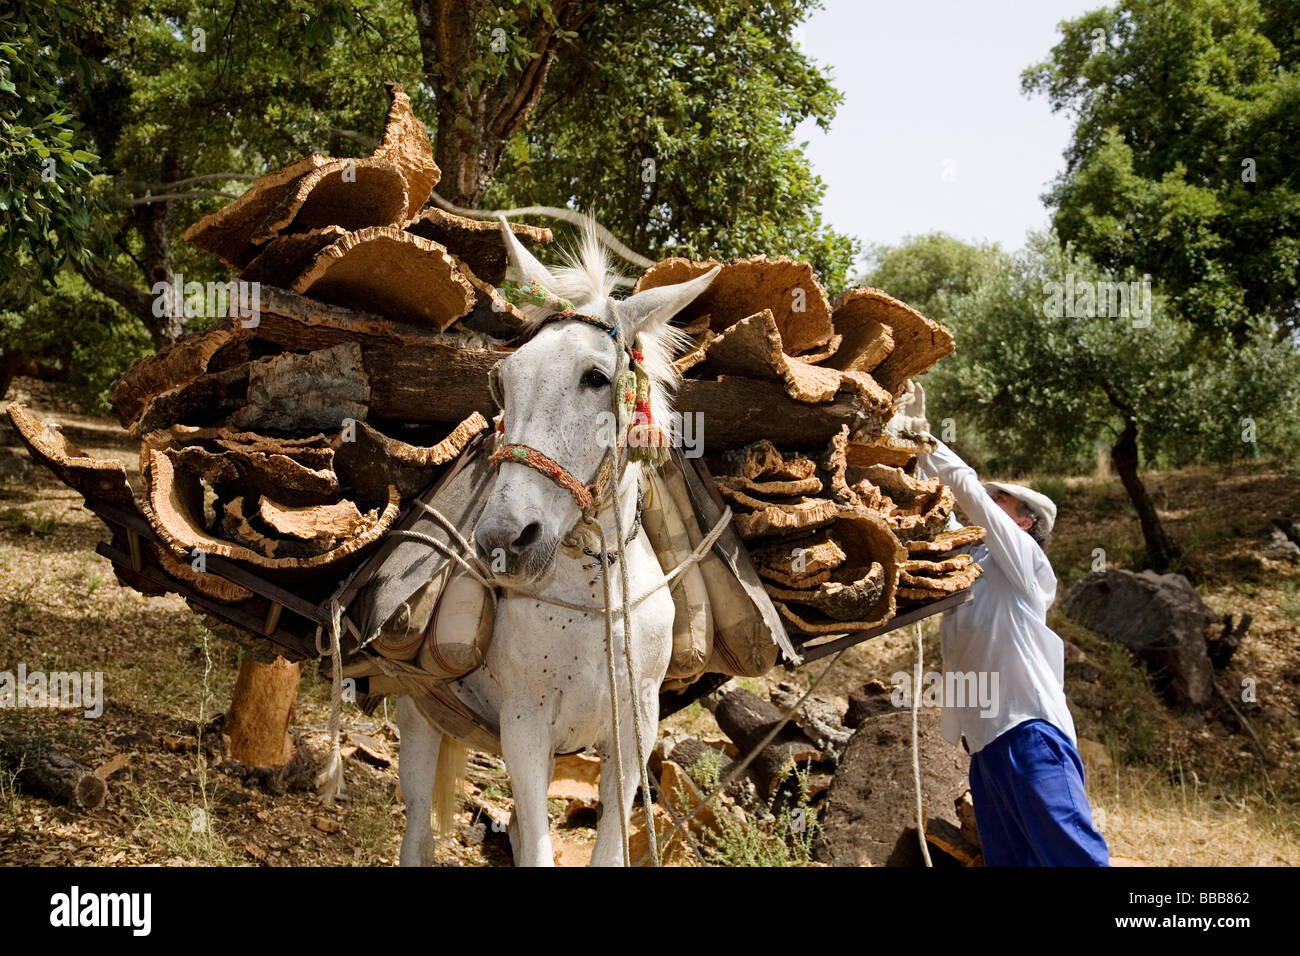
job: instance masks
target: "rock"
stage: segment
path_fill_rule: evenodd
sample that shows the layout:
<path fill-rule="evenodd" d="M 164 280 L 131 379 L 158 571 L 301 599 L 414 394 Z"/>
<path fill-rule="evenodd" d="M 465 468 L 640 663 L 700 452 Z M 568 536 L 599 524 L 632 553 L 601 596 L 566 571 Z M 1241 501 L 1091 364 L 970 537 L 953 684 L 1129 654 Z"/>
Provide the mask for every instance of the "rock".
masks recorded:
<path fill-rule="evenodd" d="M 1106 747 L 1098 741 L 1080 736 L 1077 740 L 1077 749 L 1088 773 L 1112 767 L 1113 762 Z"/>
<path fill-rule="evenodd" d="M 1277 527 L 1271 530 L 1268 542 L 1258 551 L 1262 557 L 1275 561 L 1286 561 L 1292 563 L 1300 562 L 1300 545 L 1290 538 L 1287 533 Z"/>
<path fill-rule="evenodd" d="M 917 866 L 922 863 L 916 830 L 915 799 L 911 761 L 911 712 L 891 709 L 864 719 L 849 741 L 835 775 L 822 817 L 822 829 L 814 848 L 814 858 L 827 864 L 848 866 L 871 865 Z M 956 803 L 968 789 L 969 756 L 942 738 L 939 708 L 921 708 L 918 724 L 923 803 L 926 819 L 938 817 L 960 828 Z"/>
<path fill-rule="evenodd" d="M 850 693 L 848 701 L 848 709 L 842 720 L 844 726 L 851 729 L 859 727 L 864 721 L 879 714 L 895 712 L 897 709 L 891 699 L 891 689 L 879 681 L 872 680 L 868 682 L 858 689 Z"/>
<path fill-rule="evenodd" d="M 827 758 L 833 762 L 837 760 L 851 736 L 851 730 L 843 726 L 841 713 L 834 703 L 822 697 L 810 696 L 794 713 L 792 720 L 806 736 L 815 743 Z M 802 695 L 802 690 L 783 682 L 770 691 L 769 698 L 783 713 L 793 708 Z"/>
<path fill-rule="evenodd" d="M 1205 605 L 1185 577 L 1176 574 L 1136 573 L 1124 570 L 1093 571 L 1071 587 L 1062 601 L 1063 612 L 1084 626 L 1124 645 L 1146 665 L 1159 687 L 1173 703 L 1197 707 L 1208 705 L 1213 692 L 1213 669 L 1207 651 L 1207 632 L 1219 625 L 1219 617 Z"/>
<path fill-rule="evenodd" d="M 0 480 L 25 480 L 32 474 L 34 467 L 29 458 L 17 452 L 0 454 Z"/>

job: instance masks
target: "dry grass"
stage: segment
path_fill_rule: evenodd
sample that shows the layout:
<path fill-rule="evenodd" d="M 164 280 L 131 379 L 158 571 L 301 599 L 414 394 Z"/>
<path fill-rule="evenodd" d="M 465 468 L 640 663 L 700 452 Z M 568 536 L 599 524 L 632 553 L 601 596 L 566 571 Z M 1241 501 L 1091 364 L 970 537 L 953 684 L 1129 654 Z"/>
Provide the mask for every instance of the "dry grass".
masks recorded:
<path fill-rule="evenodd" d="M 2 712 L 0 718 L 67 747 L 93 765 L 125 752 L 131 767 L 112 778 L 110 804 L 92 813 L 76 813 L 15 790 L 10 774 L 0 766 L 0 864 L 390 865 L 396 862 L 403 820 L 394 770 L 347 760 L 348 802 L 324 811 L 313 793 L 272 794 L 217 769 L 221 753 L 164 747 L 166 739 L 185 738 L 228 703 L 239 651 L 209 636 L 180 599 L 147 598 L 117 585 L 110 566 L 92 550 L 104 531 L 71 491 L 40 469 L 24 472 L 10 461 L 19 451 L 0 449 L 0 543 L 0 668 L 103 670 L 107 702 L 102 719 L 89 721 L 69 712 Z M 1231 718 L 1170 714 L 1126 653 L 1054 614 L 1053 625 L 1101 671 L 1098 681 L 1067 673 L 1067 689 L 1081 735 L 1100 742 L 1118 766 L 1089 761 L 1090 786 L 1101 827 L 1115 853 L 1163 865 L 1300 864 L 1300 641 L 1300 567 L 1277 565 L 1254 556 L 1272 515 L 1300 516 L 1300 480 L 1260 464 L 1219 472 L 1196 469 L 1152 476 L 1150 487 L 1171 529 L 1206 575 L 1200 592 L 1216 611 L 1255 614 L 1255 624 L 1220 684 L 1228 688 L 1253 679 L 1261 702 L 1249 714 L 1277 764 L 1266 772 Z M 1063 587 L 1086 573 L 1099 546 L 1112 566 L 1134 566 L 1140 557 L 1140 535 L 1116 481 L 1071 477 L 1056 485 L 1062 516 L 1051 554 Z M 912 632 L 909 628 L 852 648 L 819 692 L 840 700 L 869 678 L 885 680 L 913 665 Z M 108 420 L 77 415 L 64 409 L 51 416 L 70 423 L 69 433 L 93 455 L 123 459 L 136 483 L 135 446 Z M 296 710 L 296 731 L 309 749 L 324 752 L 328 684 L 308 667 Z M 503 836 L 489 835 L 449 841 L 440 858 L 448 865 L 508 864 Z M 502 813 L 509 807 L 508 781 L 499 765 L 482 764 L 472 773 L 473 800 Z M 665 722 L 664 733 L 712 737 L 719 732 L 708 710 L 696 705 Z M 372 718 L 346 710 L 344 723 L 396 748 L 395 734 L 382 709 Z M 825 666 L 821 662 L 792 673 L 781 671 L 747 684 L 758 691 L 780 679 L 804 685 Z M 561 829 L 557 846 L 589 846 L 588 828 Z M 937 621 L 926 625 L 925 659 L 938 665 Z M 459 823 L 483 822 L 468 808 Z"/>

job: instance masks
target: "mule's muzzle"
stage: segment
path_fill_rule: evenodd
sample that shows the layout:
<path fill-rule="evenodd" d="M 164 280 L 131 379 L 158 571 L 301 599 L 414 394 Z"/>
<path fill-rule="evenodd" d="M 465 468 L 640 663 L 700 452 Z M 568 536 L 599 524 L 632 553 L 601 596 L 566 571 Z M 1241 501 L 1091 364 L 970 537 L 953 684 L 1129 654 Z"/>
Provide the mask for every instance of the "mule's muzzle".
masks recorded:
<path fill-rule="evenodd" d="M 545 531 L 539 515 L 529 514 L 514 516 L 498 511 L 490 511 L 481 516 L 474 529 L 474 546 L 479 558 L 494 574 L 534 581 L 544 572 L 554 554 L 556 543 Z"/>

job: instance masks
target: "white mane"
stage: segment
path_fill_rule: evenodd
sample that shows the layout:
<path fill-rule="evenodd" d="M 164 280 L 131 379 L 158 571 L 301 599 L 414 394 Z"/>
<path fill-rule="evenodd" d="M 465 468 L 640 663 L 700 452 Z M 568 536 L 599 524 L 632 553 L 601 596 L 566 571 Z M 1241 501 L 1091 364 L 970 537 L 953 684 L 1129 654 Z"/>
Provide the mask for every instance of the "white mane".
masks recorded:
<path fill-rule="evenodd" d="M 554 278 L 550 291 L 573 302 L 579 312 L 609 318 L 612 310 L 616 313 L 618 300 L 612 297 L 622 276 L 614 267 L 606 247 L 601 241 L 594 227 L 589 220 L 583 228 L 576 248 L 561 249 L 560 264 L 548 268 Z M 645 357 L 645 367 L 653 383 L 651 407 L 656 421 L 667 429 L 673 408 L 672 399 L 680 378 L 672 359 L 691 345 L 690 337 L 672 325 L 665 323 L 658 329 L 641 332 L 641 348 Z M 519 305 L 531 329 L 552 312 L 547 306 Z M 628 327 L 625 317 L 618 315 L 625 339 L 631 344 L 635 330 Z"/>

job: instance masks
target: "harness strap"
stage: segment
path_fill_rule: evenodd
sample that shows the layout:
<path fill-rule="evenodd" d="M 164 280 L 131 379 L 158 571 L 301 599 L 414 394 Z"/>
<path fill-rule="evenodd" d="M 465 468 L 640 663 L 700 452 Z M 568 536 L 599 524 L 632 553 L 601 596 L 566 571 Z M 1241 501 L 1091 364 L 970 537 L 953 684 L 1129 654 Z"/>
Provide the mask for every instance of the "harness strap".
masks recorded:
<path fill-rule="evenodd" d="M 614 475 L 614 457 L 611 451 L 606 453 L 593 481 L 585 484 L 553 459 L 533 447 L 522 444 L 504 444 L 490 455 L 491 464 L 499 467 L 502 463 L 509 462 L 523 464 L 543 474 L 570 493 L 585 517 L 591 515 L 604 498 Z"/>

